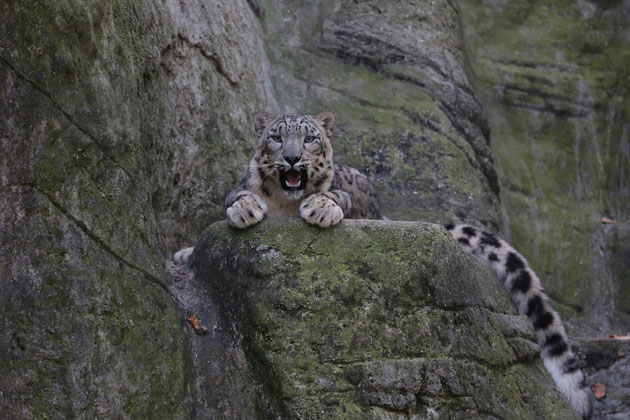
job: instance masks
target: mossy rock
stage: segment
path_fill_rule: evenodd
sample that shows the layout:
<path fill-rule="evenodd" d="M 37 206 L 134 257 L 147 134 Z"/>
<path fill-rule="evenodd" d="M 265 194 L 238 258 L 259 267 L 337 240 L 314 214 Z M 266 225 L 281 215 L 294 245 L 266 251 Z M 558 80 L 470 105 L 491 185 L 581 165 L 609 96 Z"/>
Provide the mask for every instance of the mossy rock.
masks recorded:
<path fill-rule="evenodd" d="M 555 390 L 538 357 L 534 333 L 526 317 L 518 316 L 493 274 L 481 262 L 463 252 L 442 227 L 428 223 L 345 220 L 337 227 L 325 230 L 306 225 L 301 219 L 269 219 L 245 231 L 237 230 L 220 221 L 207 228 L 193 255 L 194 282 L 207 286 L 227 324 L 234 325 L 233 335 L 240 338 L 250 367 L 261 389 L 256 401 L 259 417 L 308 418 L 420 418 L 437 414 L 451 418 L 476 417 L 519 418 L 574 418 L 572 411 Z"/>
<path fill-rule="evenodd" d="M 167 289 L 164 261 L 177 246 L 194 241 L 208 221 L 221 217 L 223 193 L 242 176 L 242 167 L 252 152 L 249 117 L 264 101 L 257 32 L 245 2 L 229 2 L 215 9 L 200 3 L 192 7 L 148 2 L 61 0 L 57 2 L 3 2 L 0 6 L 0 204 L 0 323 L 2 327 L 0 353 L 0 418 L 190 418 L 199 413 L 195 363 L 181 310 Z"/>
<path fill-rule="evenodd" d="M 625 252 L 615 245 L 614 232 L 599 221 L 605 216 L 625 223 L 630 215 L 630 194 L 625 180 L 630 178 L 627 150 L 630 112 L 630 44 L 626 35 L 629 17 L 627 5 L 617 1 L 576 3 L 567 1 L 511 1 L 499 6 L 496 2 L 458 0 L 457 4 L 468 48 L 471 79 L 487 112 L 492 132 L 492 149 L 500 182 L 506 237 L 527 257 L 553 299 L 562 303 L 558 307 L 566 318 L 581 317 L 574 323 L 578 329 L 587 322 L 595 329 L 624 327 L 628 314 L 603 315 L 625 307 L 613 304 L 617 299 L 615 290 L 623 286 L 625 278 L 617 263 Z"/>
<path fill-rule="evenodd" d="M 0 367 L 0 417 L 30 419 L 92 417 L 188 418 L 195 410 L 193 402 L 196 392 L 189 378 L 191 367 L 190 355 L 182 318 L 175 304 L 169 297 L 164 280 L 135 266 L 127 259 L 96 243 L 89 231 L 66 214 L 44 194 L 32 187 L 17 186 L 4 191 L 0 200 L 0 256 L 3 260 L 0 276 L 2 283 L 2 324 L 0 356 L 3 362 Z"/>

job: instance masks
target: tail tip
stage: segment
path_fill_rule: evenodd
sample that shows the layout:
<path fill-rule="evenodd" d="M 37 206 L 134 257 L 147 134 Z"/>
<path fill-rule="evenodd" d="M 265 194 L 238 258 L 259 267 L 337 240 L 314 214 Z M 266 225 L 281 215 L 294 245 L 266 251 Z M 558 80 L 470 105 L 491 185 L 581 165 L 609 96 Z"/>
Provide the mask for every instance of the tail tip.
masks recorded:
<path fill-rule="evenodd" d="M 584 382 L 581 388 L 575 392 L 574 397 L 569 399 L 571 403 L 582 419 L 587 420 L 591 418 L 593 410 L 593 396 L 591 391 L 589 387 Z"/>

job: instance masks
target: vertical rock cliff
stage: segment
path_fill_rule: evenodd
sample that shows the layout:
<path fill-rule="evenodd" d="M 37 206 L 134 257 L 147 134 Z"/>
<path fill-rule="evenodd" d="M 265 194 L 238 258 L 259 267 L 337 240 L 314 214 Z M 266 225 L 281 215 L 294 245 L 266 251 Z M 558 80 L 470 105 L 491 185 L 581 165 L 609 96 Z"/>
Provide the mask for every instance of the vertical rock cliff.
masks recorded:
<path fill-rule="evenodd" d="M 592 374 L 592 381 L 609 385 L 607 396 L 595 405 L 595 415 L 604 418 L 623 418 L 629 416 L 630 381 L 618 378 L 630 376 L 630 361 L 616 354 L 625 354 L 622 341 L 604 343 L 608 334 L 627 334 L 630 324 L 630 239 L 629 235 L 630 186 L 630 3 L 626 1 L 598 2 L 533 1 L 525 2 L 464 1 L 457 2 L 467 47 L 473 84 L 487 113 L 492 133 L 492 151 L 499 176 L 505 230 L 515 246 L 523 252 L 541 276 L 545 288 L 568 323 L 569 335 L 587 342 L 587 373 Z M 613 223 L 602 223 L 603 218 L 612 219 Z"/>
<path fill-rule="evenodd" d="M 243 2 L 124 2 L 63 1 L 57 2 L 4 2 L 0 7 L 0 246 L 1 321 L 0 418 L 140 417 L 145 418 L 189 418 L 197 413 L 195 377 L 184 320 L 167 288 L 164 265 L 171 244 L 197 235 L 209 221 L 220 217 L 222 194 L 239 177 L 250 150 L 249 115 L 266 103 L 260 72 L 259 40 L 248 6 Z"/>

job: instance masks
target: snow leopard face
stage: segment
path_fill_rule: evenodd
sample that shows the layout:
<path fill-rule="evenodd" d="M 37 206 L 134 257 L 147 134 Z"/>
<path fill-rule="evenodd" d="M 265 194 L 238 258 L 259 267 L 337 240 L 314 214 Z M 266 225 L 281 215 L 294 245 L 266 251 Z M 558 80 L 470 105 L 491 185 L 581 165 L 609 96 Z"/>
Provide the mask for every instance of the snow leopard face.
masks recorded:
<path fill-rule="evenodd" d="M 314 116 L 293 114 L 276 117 L 266 113 L 260 113 L 255 116 L 255 128 L 258 135 L 257 151 L 254 160 L 261 190 L 266 197 L 282 193 L 288 200 L 299 200 L 310 194 L 328 190 L 332 182 L 334 173 L 332 157 L 332 148 L 330 143 L 329 136 L 334 124 L 334 115 L 329 112 L 323 112 Z"/>

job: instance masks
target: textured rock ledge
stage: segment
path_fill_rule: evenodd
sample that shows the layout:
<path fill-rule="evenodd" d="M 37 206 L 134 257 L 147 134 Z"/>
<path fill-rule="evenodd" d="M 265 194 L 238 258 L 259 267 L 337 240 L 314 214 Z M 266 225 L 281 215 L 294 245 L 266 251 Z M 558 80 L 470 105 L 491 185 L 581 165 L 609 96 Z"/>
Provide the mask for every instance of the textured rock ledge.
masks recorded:
<path fill-rule="evenodd" d="M 280 416 L 284 418 L 455 418 L 575 418 L 570 409 L 557 392 L 539 360 L 533 332 L 526 318 L 518 316 L 491 272 L 473 257 L 466 255 L 438 225 L 416 222 L 346 221 L 330 231 L 311 227 L 298 220 L 268 220 L 246 231 L 235 231 L 222 222 L 215 223 L 205 232 L 193 256 L 194 279 L 187 280 L 208 293 L 218 309 L 220 334 L 231 336 L 232 350 L 243 354 L 241 371 L 254 378 L 256 393 L 239 402 L 245 411 L 252 410 L 261 418 Z M 233 382 L 229 388 L 214 387 L 217 399 L 231 398 L 238 385 Z M 198 341 L 212 340 L 215 333 L 198 337 Z M 229 414 L 240 416 L 252 414 L 237 409 Z"/>

